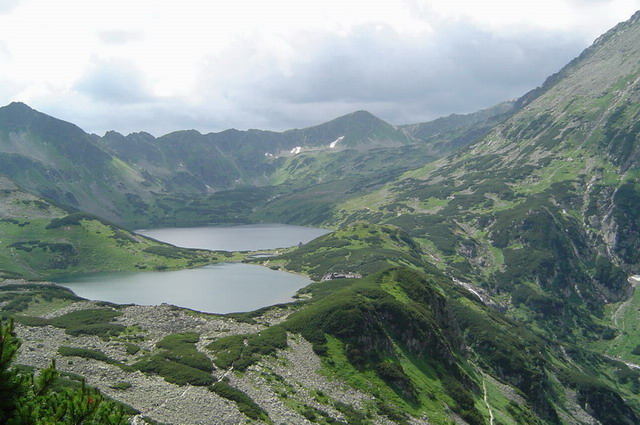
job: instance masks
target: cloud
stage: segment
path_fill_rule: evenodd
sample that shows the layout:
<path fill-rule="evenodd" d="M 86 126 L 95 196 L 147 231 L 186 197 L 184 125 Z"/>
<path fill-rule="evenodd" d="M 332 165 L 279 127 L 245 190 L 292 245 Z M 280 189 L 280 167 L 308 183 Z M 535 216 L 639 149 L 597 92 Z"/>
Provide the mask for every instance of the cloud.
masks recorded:
<path fill-rule="evenodd" d="M 144 37 L 140 32 L 136 31 L 113 30 L 111 31 L 103 31 L 98 33 L 98 37 L 106 44 L 122 45 L 128 43 L 142 40 Z"/>
<path fill-rule="evenodd" d="M 364 0 L 344 1 L 242 0 L 235 2 L 155 2 L 151 0 L 99 2 L 29 0 L 19 4 L 3 2 L 7 14 L 0 14 L 0 104 L 19 99 L 42 111 L 73 122 L 92 132 L 114 129 L 123 132 L 143 130 L 156 134 L 191 127 L 203 131 L 218 131 L 229 127 L 279 130 L 312 125 L 358 109 L 365 109 L 394 124 L 425 121 L 451 113 L 470 112 L 524 94 L 567 63 L 608 27 L 630 16 L 639 0 L 563 0 L 514 3 L 506 0 L 390 0 L 374 4 Z"/>
<path fill-rule="evenodd" d="M 541 84 L 547 76 L 557 71 L 585 47 L 582 40 L 559 33 L 523 33 L 514 37 L 497 35 L 466 22 L 457 21 L 439 25 L 433 32 L 413 35 L 401 34 L 390 28 L 379 25 L 361 26 L 348 35 L 329 34 L 322 37 L 301 38 L 292 46 L 294 53 L 284 66 L 272 57 L 262 57 L 259 52 L 246 57 L 240 68 L 237 64 L 241 60 L 231 55 L 212 59 L 210 65 L 202 71 L 205 76 L 218 76 L 201 82 L 203 96 L 209 98 L 222 97 L 231 109 L 238 108 L 274 129 L 311 125 L 357 109 L 365 109 L 393 123 L 424 121 L 453 113 L 472 112 L 521 95 Z M 219 68 L 237 70 L 233 76 L 221 75 L 215 70 Z M 237 48 L 244 53 L 248 49 Z"/>
<path fill-rule="evenodd" d="M 126 61 L 111 60 L 109 61 L 96 61 L 80 80 L 75 84 L 74 89 L 96 101 L 101 102 L 123 104 L 139 103 L 150 99 L 151 95 L 148 91 L 144 75 L 136 69 L 135 65 Z"/>
<path fill-rule="evenodd" d="M 0 3 L 0 14 L 8 14 L 18 6 L 20 2 L 20 0 L 2 0 Z"/>

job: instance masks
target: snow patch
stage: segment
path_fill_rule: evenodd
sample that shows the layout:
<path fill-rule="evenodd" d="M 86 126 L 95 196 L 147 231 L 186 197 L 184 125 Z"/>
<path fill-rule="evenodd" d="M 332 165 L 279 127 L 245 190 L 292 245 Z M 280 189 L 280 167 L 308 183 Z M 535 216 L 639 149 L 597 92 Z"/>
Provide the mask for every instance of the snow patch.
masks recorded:
<path fill-rule="evenodd" d="M 345 136 L 341 136 L 339 137 L 328 146 L 332 149 L 337 145 L 337 143 L 343 140 Z"/>
<path fill-rule="evenodd" d="M 273 157 L 274 155 L 270 153 L 268 153 L 268 152 L 263 155 L 266 157 Z"/>
<path fill-rule="evenodd" d="M 300 146 L 298 146 L 296 147 L 290 151 L 291 154 L 295 155 L 300 153 L 302 149 Z"/>

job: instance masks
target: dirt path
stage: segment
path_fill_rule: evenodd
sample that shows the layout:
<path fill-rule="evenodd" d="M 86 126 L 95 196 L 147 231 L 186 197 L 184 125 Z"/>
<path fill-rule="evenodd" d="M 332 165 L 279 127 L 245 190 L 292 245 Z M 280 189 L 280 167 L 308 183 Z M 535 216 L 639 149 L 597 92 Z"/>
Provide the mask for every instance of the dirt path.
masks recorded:
<path fill-rule="evenodd" d="M 491 406 L 489 404 L 487 398 L 486 382 L 483 373 L 483 383 L 482 381 L 483 387 L 483 396 L 484 402 L 489 412 L 490 418 L 490 425 L 494 425 L 494 417 Z"/>

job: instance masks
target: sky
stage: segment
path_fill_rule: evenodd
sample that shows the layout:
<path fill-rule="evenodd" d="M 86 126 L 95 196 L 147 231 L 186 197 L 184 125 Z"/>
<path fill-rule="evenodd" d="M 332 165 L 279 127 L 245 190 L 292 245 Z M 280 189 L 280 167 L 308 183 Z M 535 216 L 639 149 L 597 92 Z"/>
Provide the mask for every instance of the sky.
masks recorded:
<path fill-rule="evenodd" d="M 536 87 L 592 43 L 598 36 L 640 9 L 640 0 L 306 0 L 55 0 L 0 0 L 0 106 L 19 100 L 40 111 L 75 124 L 90 133 L 147 131 L 157 136 L 179 129 L 195 129 L 203 132 L 255 128 L 278 131 L 311 126 L 357 110 L 366 110 L 393 124 L 424 122 L 453 113 L 470 113 L 519 96 Z"/>

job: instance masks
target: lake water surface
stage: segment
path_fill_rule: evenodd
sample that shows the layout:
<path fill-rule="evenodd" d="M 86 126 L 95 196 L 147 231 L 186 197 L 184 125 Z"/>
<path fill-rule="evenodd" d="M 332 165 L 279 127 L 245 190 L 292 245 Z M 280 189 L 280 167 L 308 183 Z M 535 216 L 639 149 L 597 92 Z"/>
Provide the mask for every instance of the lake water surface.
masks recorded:
<path fill-rule="evenodd" d="M 279 303 L 292 301 L 296 291 L 312 282 L 306 276 L 272 270 L 266 267 L 239 263 L 221 263 L 196 269 L 162 272 L 117 272 L 75 276 L 58 279 L 58 283 L 69 288 L 81 297 L 123 304 L 156 305 L 166 303 L 210 313 L 225 313 L 252 310 Z M 323 229 L 271 224 L 267 225 L 229 226 L 210 226 L 194 228 L 167 228 L 138 231 L 140 234 L 180 246 L 216 250 L 253 250 L 285 247 L 307 242 L 329 231 Z"/>
<path fill-rule="evenodd" d="M 305 243 L 329 232 L 328 230 L 310 227 L 276 224 L 255 224 L 253 225 L 209 226 L 186 228 L 165 228 L 136 230 L 136 233 L 181 247 L 214 250 L 237 251 L 283 248 Z"/>

